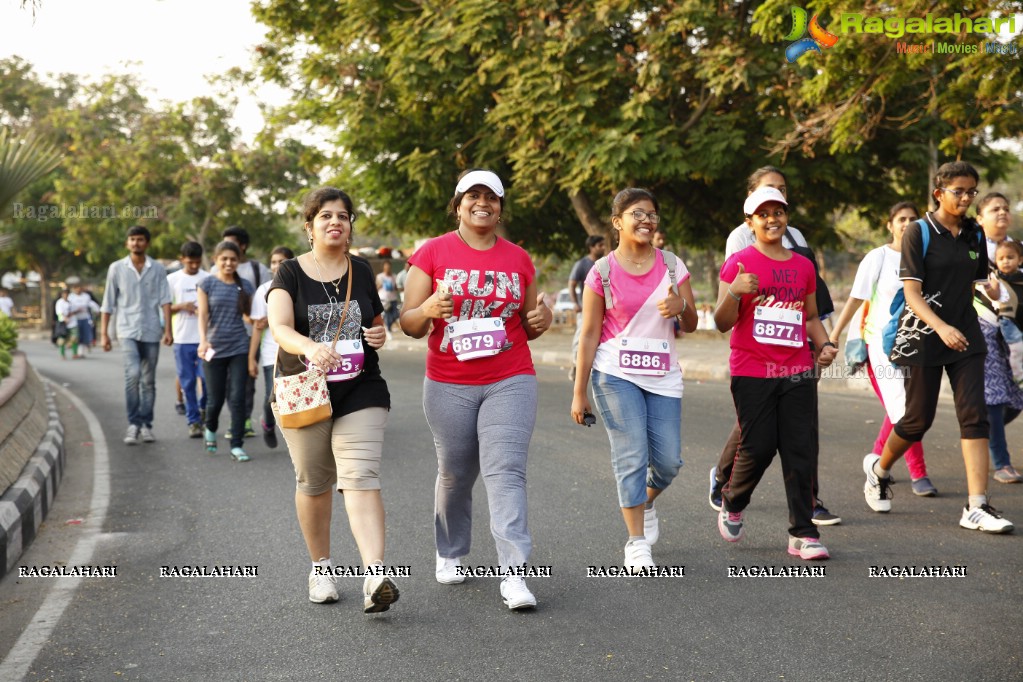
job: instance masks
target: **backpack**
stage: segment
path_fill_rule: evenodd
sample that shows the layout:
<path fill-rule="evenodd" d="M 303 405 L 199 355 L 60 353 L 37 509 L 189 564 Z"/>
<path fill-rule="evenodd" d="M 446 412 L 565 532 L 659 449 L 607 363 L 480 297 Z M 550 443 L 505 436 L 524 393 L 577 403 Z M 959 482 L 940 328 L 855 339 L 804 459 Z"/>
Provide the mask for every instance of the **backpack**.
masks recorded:
<path fill-rule="evenodd" d="M 904 291 L 901 287 L 895 294 L 889 310 L 891 316 L 882 331 L 882 347 L 886 357 L 891 354 L 900 325 L 901 319 L 906 306 Z M 930 237 L 930 226 L 922 219 L 917 219 L 917 224 L 921 226 L 922 248 L 922 255 L 926 258 Z"/>
<path fill-rule="evenodd" d="M 609 256 L 604 256 L 597 260 L 594 266 L 598 271 L 601 281 L 604 293 L 605 305 L 606 309 L 610 309 L 614 307 L 613 299 L 610 286 L 609 273 Z M 665 264 L 668 270 L 671 287 L 676 294 L 678 293 L 676 276 L 677 258 L 671 251 L 657 249 L 662 253 Z"/>

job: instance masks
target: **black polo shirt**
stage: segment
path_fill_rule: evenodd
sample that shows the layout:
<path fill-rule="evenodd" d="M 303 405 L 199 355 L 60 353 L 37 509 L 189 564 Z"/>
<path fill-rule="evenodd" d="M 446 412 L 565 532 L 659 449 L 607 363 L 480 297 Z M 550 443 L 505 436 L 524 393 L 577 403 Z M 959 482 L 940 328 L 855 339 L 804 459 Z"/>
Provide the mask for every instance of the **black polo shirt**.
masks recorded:
<path fill-rule="evenodd" d="M 921 281 L 923 295 L 934 312 L 944 321 L 963 333 L 969 344 L 966 351 L 956 351 L 947 347 L 935 331 L 910 314 L 908 305 L 890 358 L 895 365 L 942 366 L 971 355 L 987 353 L 986 345 L 973 304 L 974 284 L 987 279 L 988 263 L 983 232 L 974 219 L 965 218 L 957 238 L 935 219 L 933 213 L 927 213 L 923 221 L 930 233 L 928 249 L 924 257 L 920 222 L 915 222 L 907 226 L 902 238 L 900 279 Z"/>

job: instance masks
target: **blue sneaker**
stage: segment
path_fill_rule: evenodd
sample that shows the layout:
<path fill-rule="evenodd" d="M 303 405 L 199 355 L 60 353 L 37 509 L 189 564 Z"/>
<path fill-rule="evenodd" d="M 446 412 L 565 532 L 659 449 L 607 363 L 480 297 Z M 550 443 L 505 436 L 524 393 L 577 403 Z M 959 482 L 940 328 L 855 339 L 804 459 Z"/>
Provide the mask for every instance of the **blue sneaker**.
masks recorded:
<path fill-rule="evenodd" d="M 936 496 L 938 491 L 934 485 L 930 482 L 929 478 L 925 476 L 917 479 L 912 479 L 911 484 L 913 493 L 918 496 L 929 497 Z"/>
<path fill-rule="evenodd" d="M 217 442 L 216 433 L 208 429 L 204 429 L 204 442 L 207 452 L 212 454 L 217 452 Z"/>
<path fill-rule="evenodd" d="M 722 508 L 722 490 L 725 482 L 718 482 L 717 479 L 718 468 L 715 466 L 710 469 L 709 484 L 709 502 L 712 509 L 720 512 Z"/>

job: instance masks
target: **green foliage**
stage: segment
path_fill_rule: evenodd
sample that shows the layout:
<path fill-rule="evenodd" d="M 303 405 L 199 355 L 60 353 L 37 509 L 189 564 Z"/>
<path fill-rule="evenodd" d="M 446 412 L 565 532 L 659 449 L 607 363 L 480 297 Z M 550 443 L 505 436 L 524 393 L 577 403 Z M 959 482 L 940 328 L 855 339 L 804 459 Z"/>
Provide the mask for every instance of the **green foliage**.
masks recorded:
<path fill-rule="evenodd" d="M 451 228 L 443 213 L 458 173 L 467 167 L 491 167 L 507 182 L 510 236 L 537 253 L 578 253 L 584 234 L 605 231 L 613 192 L 630 185 L 647 186 L 657 192 L 672 243 L 719 248 L 725 235 L 739 222 L 747 175 L 762 164 L 780 165 L 789 173 L 796 209 L 794 220 L 819 245 L 837 243 L 830 224 L 837 210 L 879 214 L 898 198 L 924 199 L 930 164 L 938 157 L 966 156 L 985 168 L 988 181 L 1003 175 L 1012 159 L 991 149 L 990 140 L 1021 133 L 1020 60 L 958 55 L 899 56 L 884 36 L 844 36 L 835 47 L 788 65 L 783 55 L 791 2 L 776 0 L 723 3 L 706 0 L 643 1 L 457 0 L 399 3 L 368 0 L 268 0 L 252 10 L 269 28 L 267 42 L 258 50 L 261 75 L 294 91 L 290 119 L 318 124 L 344 152 L 335 178 L 371 211 L 371 230 L 432 235 Z M 894 11 L 875 1 L 818 0 L 807 7 L 827 18 L 845 10 L 884 16 Z M 912 0 L 897 5 L 899 15 L 953 12 L 954 2 Z M 972 12 L 1011 11 L 1012 2 L 1001 0 L 976 4 Z"/>
<path fill-rule="evenodd" d="M 9 352 L 14 350 L 17 346 L 18 330 L 14 320 L 6 316 L 0 315 L 0 350 L 4 350 Z"/>
<path fill-rule="evenodd" d="M 10 375 L 10 369 L 13 362 L 13 358 L 10 352 L 4 348 L 0 348 L 0 379 L 5 378 Z"/>

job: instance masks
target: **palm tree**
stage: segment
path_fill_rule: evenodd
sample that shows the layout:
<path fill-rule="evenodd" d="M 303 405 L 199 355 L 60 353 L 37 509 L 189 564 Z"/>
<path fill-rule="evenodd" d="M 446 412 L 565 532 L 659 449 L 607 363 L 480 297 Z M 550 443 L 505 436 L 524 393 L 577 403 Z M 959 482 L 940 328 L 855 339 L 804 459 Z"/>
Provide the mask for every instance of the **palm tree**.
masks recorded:
<path fill-rule="evenodd" d="M 62 158 L 62 153 L 58 148 L 29 132 L 23 137 L 16 137 L 8 128 L 0 128 L 0 219 L 6 218 L 11 213 L 13 199 L 31 183 L 44 176 L 58 166 Z M 14 235 L 0 233 L 0 249 L 8 247 L 14 239 Z"/>

